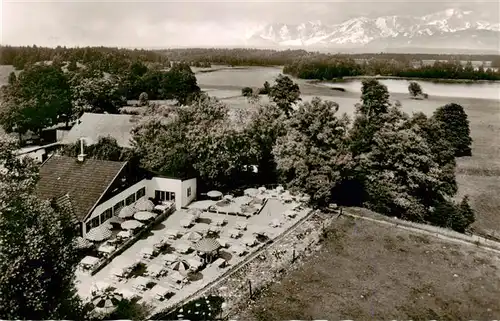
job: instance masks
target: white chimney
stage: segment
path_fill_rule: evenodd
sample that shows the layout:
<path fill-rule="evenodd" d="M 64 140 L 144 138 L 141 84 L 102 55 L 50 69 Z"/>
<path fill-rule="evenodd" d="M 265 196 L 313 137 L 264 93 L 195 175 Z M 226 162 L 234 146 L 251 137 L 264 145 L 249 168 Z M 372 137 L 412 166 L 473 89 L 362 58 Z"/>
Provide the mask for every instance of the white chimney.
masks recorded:
<path fill-rule="evenodd" d="M 78 154 L 77 158 L 79 162 L 83 162 L 85 159 L 86 154 L 84 154 L 84 139 L 82 138 L 80 138 L 80 143 L 81 151 L 79 155 Z"/>

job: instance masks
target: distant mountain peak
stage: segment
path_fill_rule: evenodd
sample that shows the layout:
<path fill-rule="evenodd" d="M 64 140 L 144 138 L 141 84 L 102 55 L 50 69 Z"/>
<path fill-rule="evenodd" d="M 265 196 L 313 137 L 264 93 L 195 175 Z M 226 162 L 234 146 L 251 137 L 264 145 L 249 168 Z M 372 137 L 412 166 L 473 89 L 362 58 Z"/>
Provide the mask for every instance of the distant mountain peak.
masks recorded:
<path fill-rule="evenodd" d="M 422 16 L 400 16 L 396 15 L 371 18 L 365 17 L 356 17 L 338 24 L 329 25 L 323 23 L 319 20 L 313 20 L 298 24 L 291 24 L 275 23 L 261 26 L 246 36 L 247 43 L 258 42 L 276 46 L 322 47 L 353 46 L 377 46 L 385 48 L 411 44 L 415 44 L 434 47 L 444 45 L 448 47 L 465 48 L 472 46 L 485 46 L 489 49 L 500 50 L 498 46 L 500 38 L 500 24 L 494 22 L 481 20 L 479 15 L 472 11 L 466 11 L 455 8 L 450 8 L 445 10 Z"/>

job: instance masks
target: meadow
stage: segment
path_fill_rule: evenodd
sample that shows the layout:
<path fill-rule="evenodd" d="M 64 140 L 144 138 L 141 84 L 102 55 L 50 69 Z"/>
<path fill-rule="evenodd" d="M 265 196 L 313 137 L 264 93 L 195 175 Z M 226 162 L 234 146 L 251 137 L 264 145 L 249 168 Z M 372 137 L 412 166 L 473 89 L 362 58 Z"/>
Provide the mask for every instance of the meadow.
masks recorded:
<path fill-rule="evenodd" d="M 459 187 L 458 198 L 468 194 L 472 205 L 476 212 L 476 222 L 473 226 L 474 230 L 482 234 L 497 235 L 500 239 L 500 200 L 497 196 L 500 192 L 500 83 L 471 85 L 457 84 L 442 84 L 422 83 L 423 90 L 429 92 L 430 98 L 426 100 L 417 100 L 411 99 L 406 91 L 407 81 L 401 80 L 392 80 L 387 83 L 392 100 L 399 100 L 404 111 L 410 114 L 414 112 L 422 112 L 430 116 L 437 107 L 453 102 L 462 105 L 468 114 L 473 141 L 472 150 L 473 156 L 460 158 L 457 162 L 457 180 Z M 233 109 L 256 108 L 246 98 L 241 96 L 241 87 L 261 87 L 266 80 L 272 84 L 275 77 L 281 72 L 281 68 L 275 67 L 250 67 L 234 69 L 217 69 L 211 72 L 196 73 L 200 87 L 211 95 L 219 98 Z M 300 85 L 302 96 L 302 101 L 309 101 L 316 96 L 326 100 L 331 100 L 339 103 L 339 112 L 353 115 L 355 104 L 359 102 L 359 83 L 335 84 L 335 86 L 348 89 L 345 93 L 331 89 L 328 84 L 313 84 L 301 79 L 293 79 Z M 260 103 L 268 102 L 267 96 L 261 96 Z"/>
<path fill-rule="evenodd" d="M 313 320 L 317 319 L 348 320 L 491 320 L 500 315 L 500 307 L 497 303 L 500 292 L 500 281 L 498 277 L 500 261 L 489 253 L 483 252 L 474 246 L 453 244 L 423 235 L 358 219 L 342 216 L 336 220 L 327 228 L 321 249 L 313 255 L 294 265 L 284 277 L 259 293 L 259 297 L 237 316 L 239 320 L 287 320 L 292 319 Z"/>

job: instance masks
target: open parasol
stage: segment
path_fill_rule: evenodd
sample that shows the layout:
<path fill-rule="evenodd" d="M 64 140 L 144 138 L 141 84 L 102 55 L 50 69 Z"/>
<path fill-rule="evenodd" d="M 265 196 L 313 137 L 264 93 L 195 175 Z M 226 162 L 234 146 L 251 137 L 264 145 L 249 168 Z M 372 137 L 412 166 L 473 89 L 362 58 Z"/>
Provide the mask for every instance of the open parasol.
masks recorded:
<path fill-rule="evenodd" d="M 136 201 L 135 205 L 134 203 L 134 208 L 139 211 L 151 211 L 154 209 L 154 205 L 151 201 L 144 197 L 143 197 Z"/>
<path fill-rule="evenodd" d="M 147 221 L 155 217 L 156 217 L 156 215 L 150 212 L 145 211 L 141 211 L 136 213 L 135 212 L 134 217 L 135 219 L 141 221 Z"/>
<path fill-rule="evenodd" d="M 215 239 L 211 238 L 204 238 L 199 241 L 194 245 L 194 249 L 197 251 L 205 253 L 210 253 L 215 251 L 219 249 L 221 246 Z"/>
<path fill-rule="evenodd" d="M 119 218 L 128 218 L 132 217 L 135 213 L 136 211 L 134 207 L 130 206 L 126 206 L 122 208 L 121 209 L 118 215 Z"/>
<path fill-rule="evenodd" d="M 170 265 L 170 268 L 175 271 L 179 271 L 181 273 L 187 273 L 190 267 L 188 262 L 184 260 L 180 259 L 179 259 L 175 261 Z"/>
<path fill-rule="evenodd" d="M 204 237 L 199 233 L 194 231 L 191 231 L 185 234 L 185 235 L 181 237 L 182 239 L 191 241 L 195 241 L 195 242 L 200 240 Z"/>
<path fill-rule="evenodd" d="M 74 239 L 75 247 L 78 249 L 83 249 L 90 248 L 92 245 L 92 243 L 88 240 L 84 238 L 79 236 Z"/>
<path fill-rule="evenodd" d="M 223 196 L 223 194 L 219 191 L 209 191 L 207 194 L 208 197 L 211 198 L 219 198 Z"/>
<path fill-rule="evenodd" d="M 137 228 L 142 227 L 144 224 L 138 221 L 134 220 L 127 220 L 121 224 L 121 228 L 127 230 L 133 230 Z"/>
<path fill-rule="evenodd" d="M 192 215 L 195 219 L 199 219 L 200 215 L 204 212 L 201 209 L 197 208 L 189 208 L 187 211 L 188 214 Z"/>
<path fill-rule="evenodd" d="M 103 241 L 111 237 L 112 233 L 105 225 L 101 225 L 90 230 L 86 235 L 86 239 L 97 242 Z"/>
<path fill-rule="evenodd" d="M 256 196 L 259 192 L 258 189 L 253 188 L 249 188 L 244 190 L 244 195 L 251 197 L 252 197 Z"/>

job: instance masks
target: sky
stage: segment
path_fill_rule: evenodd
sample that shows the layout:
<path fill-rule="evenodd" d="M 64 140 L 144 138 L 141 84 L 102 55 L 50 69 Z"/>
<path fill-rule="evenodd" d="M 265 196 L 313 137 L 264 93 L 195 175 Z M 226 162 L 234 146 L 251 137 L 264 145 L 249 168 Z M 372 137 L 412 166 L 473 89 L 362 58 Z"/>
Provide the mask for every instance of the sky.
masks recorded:
<path fill-rule="evenodd" d="M 484 18 L 498 22 L 498 15 L 486 17 L 490 14 L 499 12 L 499 0 L 471 0 L 467 1 L 435 0 L 408 0 L 376 1 L 342 0 L 315 2 L 273 1 L 157 1 L 153 2 L 141 1 L 72 1 L 68 0 L 36 1 L 1 0 L 0 10 L 1 16 L 0 43 L 12 45 L 67 46 L 81 46 L 94 45 L 130 47 L 224 46 L 230 44 L 242 44 L 246 35 L 260 25 L 277 22 L 290 23 L 298 23 L 314 20 L 320 20 L 326 24 L 340 23 L 351 18 L 362 16 L 373 17 L 387 15 L 423 15 L 450 8 L 472 9 L 485 14 Z"/>

